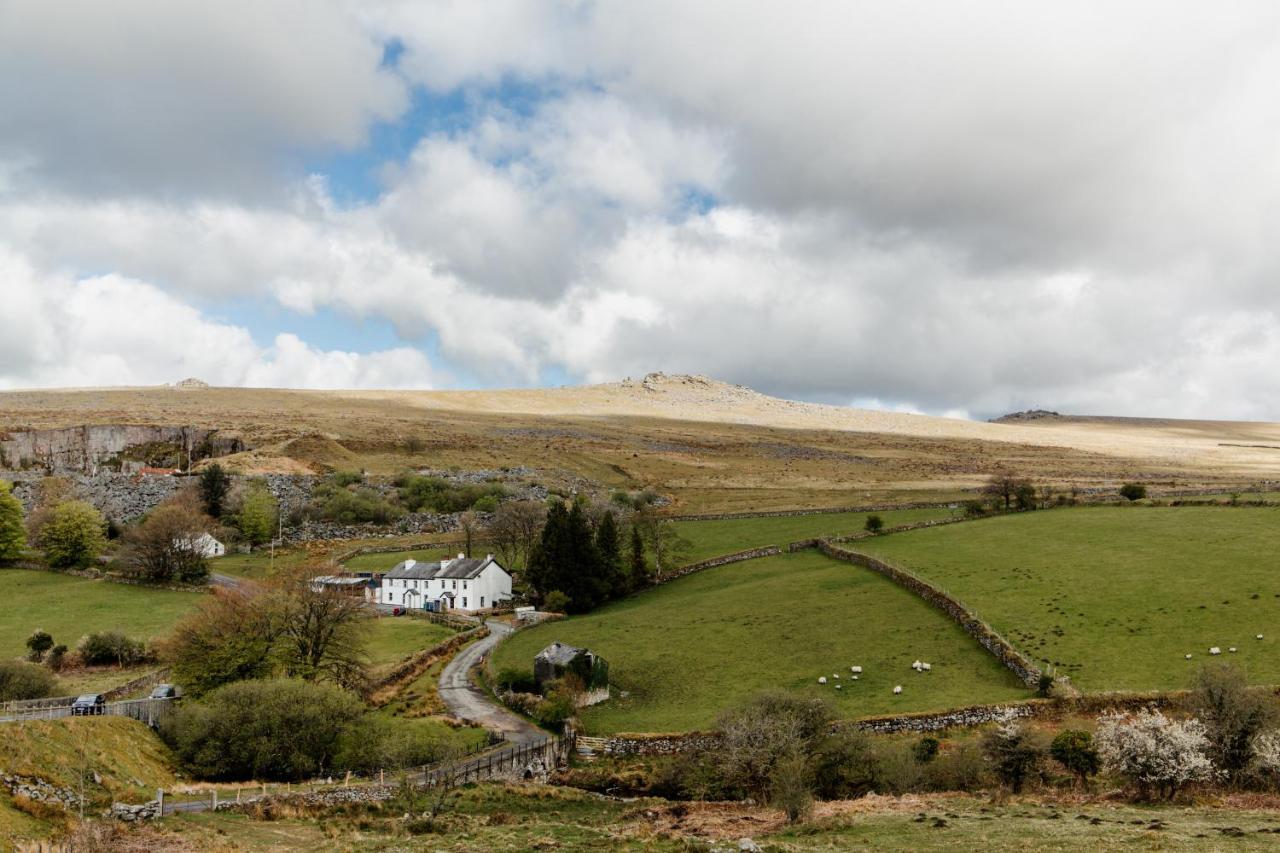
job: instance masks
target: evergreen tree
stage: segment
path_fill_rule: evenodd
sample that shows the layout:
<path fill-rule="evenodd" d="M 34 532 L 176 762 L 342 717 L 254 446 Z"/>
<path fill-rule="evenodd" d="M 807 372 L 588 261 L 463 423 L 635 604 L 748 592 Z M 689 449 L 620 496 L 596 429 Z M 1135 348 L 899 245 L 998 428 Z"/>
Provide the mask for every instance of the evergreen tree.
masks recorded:
<path fill-rule="evenodd" d="M 230 478 L 219 464 L 215 463 L 202 472 L 199 482 L 199 489 L 205 510 L 212 518 L 221 518 L 224 502 L 230 488 Z"/>
<path fill-rule="evenodd" d="M 568 598 L 568 613 L 588 612 L 608 598 L 609 587 L 592 531 L 581 505 L 575 503 L 570 509 L 558 504 L 551 506 L 541 539 L 530 559 L 526 577 L 539 600 L 544 600 L 548 593 L 558 590 Z"/>
<path fill-rule="evenodd" d="M 629 566 L 629 586 L 631 591 L 636 591 L 648 585 L 649 581 L 648 568 L 645 559 L 643 538 L 638 527 L 633 525 L 631 535 L 631 544 Z"/>
<path fill-rule="evenodd" d="M 598 556 L 600 576 L 605 588 L 606 598 L 617 598 L 626 595 L 629 591 L 628 579 L 622 565 L 620 536 L 613 512 L 608 510 L 602 518 L 596 531 L 595 548 Z"/>
<path fill-rule="evenodd" d="M 26 549 L 26 535 L 23 522 L 23 505 L 10 491 L 11 487 L 8 482 L 0 481 L 0 562 L 21 558 Z"/>
<path fill-rule="evenodd" d="M 534 545 L 526 568 L 525 577 L 537 600 L 542 602 L 550 591 L 559 589 L 558 584 L 561 568 L 568 556 L 566 544 L 567 511 L 562 503 L 556 502 L 550 506 L 539 541 Z"/>

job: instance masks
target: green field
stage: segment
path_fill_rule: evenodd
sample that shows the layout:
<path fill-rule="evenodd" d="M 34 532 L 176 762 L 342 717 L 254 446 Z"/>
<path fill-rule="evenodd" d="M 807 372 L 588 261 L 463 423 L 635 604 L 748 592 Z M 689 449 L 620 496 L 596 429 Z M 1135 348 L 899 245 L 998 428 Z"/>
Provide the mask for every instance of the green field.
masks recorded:
<path fill-rule="evenodd" d="M 857 543 L 856 547 L 911 570 L 945 588 L 1031 656 L 1052 663 L 1084 690 L 1178 688 L 1186 685 L 1213 645 L 1222 648 L 1222 657 L 1242 666 L 1256 682 L 1280 683 L 1280 579 L 1276 554 L 1280 552 L 1280 510 L 1270 508 L 1160 507 L 1115 506 L 1028 513 L 887 536 Z"/>
<path fill-rule="evenodd" d="M 343 563 L 343 569 L 350 572 L 367 571 L 389 571 L 400 562 L 410 558 L 420 561 L 440 560 L 457 554 L 457 549 L 436 547 L 435 548 L 415 549 L 394 552 L 361 554 L 351 558 Z"/>
<path fill-rule="evenodd" d="M 373 620 L 370 628 L 366 647 L 370 664 L 374 671 L 391 666 L 417 652 L 435 645 L 455 634 L 450 628 L 422 619 L 407 616 L 399 617 L 383 616 Z"/>
<path fill-rule="evenodd" d="M 584 711 L 583 721 L 590 732 L 691 730 L 710 726 L 719 711 L 765 689 L 774 687 L 829 697 L 842 717 L 925 710 L 1027 697 L 1026 689 L 947 617 L 877 574 L 811 551 L 732 564 L 694 574 L 584 615 L 518 632 L 495 651 L 491 667 L 518 666 L 530 670 L 535 653 L 555 640 L 591 648 L 610 661 L 612 687 L 630 693 Z M 817 677 L 841 673 L 842 690 L 817 685 Z M 915 658 L 933 663 L 933 671 L 924 675 L 909 668 Z M 859 682 L 850 681 L 849 666 L 865 667 Z M 890 693 L 896 683 L 906 688 L 900 696 Z"/>
<path fill-rule="evenodd" d="M 774 517 L 674 522 L 678 532 L 692 544 L 685 561 L 694 562 L 716 556 L 768 545 L 784 546 L 791 542 L 814 537 L 846 535 L 863 531 L 868 514 L 878 514 L 888 527 L 950 517 L 960 512 L 944 507 L 891 510 L 879 512 L 830 513 Z"/>
<path fill-rule="evenodd" d="M 0 573 L 0 654 L 3 658 L 25 653 L 25 640 L 37 628 L 51 633 L 55 641 L 73 648 L 84 635 L 100 631 L 119 630 L 134 638 L 148 639 L 166 634 L 176 621 L 203 599 L 200 593 L 166 590 L 40 571 L 4 569 Z"/>

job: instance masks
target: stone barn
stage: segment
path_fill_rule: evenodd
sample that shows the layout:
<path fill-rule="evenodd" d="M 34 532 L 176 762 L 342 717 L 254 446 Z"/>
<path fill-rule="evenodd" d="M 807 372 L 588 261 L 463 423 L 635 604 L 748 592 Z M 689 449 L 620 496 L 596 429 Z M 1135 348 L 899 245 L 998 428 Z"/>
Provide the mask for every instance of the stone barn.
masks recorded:
<path fill-rule="evenodd" d="M 571 673 L 577 675 L 585 685 L 585 692 L 578 702 L 579 706 L 591 705 L 609 698 L 608 687 L 609 665 L 605 660 L 589 650 L 568 645 L 557 641 L 542 650 L 534 659 L 534 676 L 538 691 L 543 692 L 547 683 Z"/>

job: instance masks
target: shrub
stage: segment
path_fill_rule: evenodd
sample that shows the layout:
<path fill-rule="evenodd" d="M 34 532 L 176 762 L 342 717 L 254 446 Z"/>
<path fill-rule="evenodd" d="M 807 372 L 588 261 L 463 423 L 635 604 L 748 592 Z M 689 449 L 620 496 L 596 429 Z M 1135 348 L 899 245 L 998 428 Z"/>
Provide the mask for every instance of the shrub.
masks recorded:
<path fill-rule="evenodd" d="M 50 652 L 46 662 L 49 668 L 55 672 L 60 671 L 64 666 L 66 662 L 66 656 L 68 652 L 68 647 L 62 643 L 54 646 Z"/>
<path fill-rule="evenodd" d="M 996 777 L 1014 793 L 1020 793 L 1027 778 L 1033 774 L 1045 751 L 1039 738 L 1010 713 L 1006 714 L 993 730 L 989 731 L 983 738 L 983 751 L 990 762 Z"/>
<path fill-rule="evenodd" d="M 1209 756 L 1217 767 L 1233 780 L 1248 769 L 1253 759 L 1254 739 L 1275 725 L 1276 714 L 1265 692 L 1250 688 L 1243 671 L 1231 664 L 1211 664 L 1202 668 L 1197 675 L 1192 697 L 1197 716 L 1204 726 L 1209 745 Z"/>
<path fill-rule="evenodd" d="M 271 541 L 277 528 L 279 507 L 275 498 L 265 486 L 259 483 L 252 486 L 240 496 L 238 508 L 234 516 L 235 527 L 250 545 L 258 545 Z"/>
<path fill-rule="evenodd" d="M 576 711 L 576 707 L 573 697 L 565 691 L 553 691 L 550 695 L 538 702 L 532 713 L 535 719 L 544 726 L 556 726 L 573 717 Z"/>
<path fill-rule="evenodd" d="M 507 489 L 499 484 L 455 484 L 441 478 L 410 475 L 402 478 L 398 483 L 400 500 L 410 511 L 431 511 L 441 513 L 457 513 L 474 507 L 477 502 L 487 496 L 492 496 L 496 502 L 507 495 Z"/>
<path fill-rule="evenodd" d="M 142 523 L 129 527 L 124 534 L 124 547 L 122 559 L 126 572 L 134 577 L 153 582 L 164 583 L 175 579 L 189 583 L 203 582 L 209 574 L 208 562 L 196 543 L 207 531 L 210 520 L 200 512 L 179 501 L 171 501 L 161 505 L 148 514 Z"/>
<path fill-rule="evenodd" d="M 1210 747 L 1204 725 L 1198 720 L 1175 721 L 1150 708 L 1135 715 L 1120 714 L 1104 717 L 1095 736 L 1095 741 L 1104 766 L 1137 785 L 1142 798 L 1149 799 L 1152 792 L 1170 799 L 1187 783 L 1211 780 L 1216 774 L 1207 753 Z"/>
<path fill-rule="evenodd" d="M 932 790 L 945 791 L 974 791 L 983 787 L 986 762 L 979 745 L 975 743 L 966 743 L 959 746 L 941 751 L 937 759 L 927 765 L 927 783 Z"/>
<path fill-rule="evenodd" d="M 498 672 L 495 683 L 499 691 L 518 693 L 536 693 L 536 683 L 532 672 L 515 667 L 505 667 Z"/>
<path fill-rule="evenodd" d="M 799 752 L 792 752 L 783 756 L 776 761 L 770 774 L 769 783 L 769 801 L 771 805 L 783 811 L 786 815 L 788 823 L 796 823 L 811 813 L 813 805 L 811 774 L 805 755 Z"/>
<path fill-rule="evenodd" d="M 1132 502 L 1145 498 L 1147 494 L 1147 490 L 1144 485 L 1136 483 L 1126 483 L 1119 490 L 1120 496 Z"/>
<path fill-rule="evenodd" d="M 964 502 L 964 510 L 966 516 L 975 517 L 984 515 L 987 511 L 987 506 L 982 500 L 969 500 Z"/>
<path fill-rule="evenodd" d="M 481 497 L 473 503 L 470 509 L 476 512 L 491 513 L 495 512 L 499 505 L 499 500 L 494 494 L 489 494 Z"/>
<path fill-rule="evenodd" d="M 51 635 L 42 630 L 37 630 L 27 639 L 25 644 L 29 651 L 29 658 L 33 661 L 38 662 L 42 660 L 46 652 L 53 647 L 54 641 Z"/>
<path fill-rule="evenodd" d="M 366 481 L 363 472 L 357 471 L 339 471 L 332 475 L 331 482 L 336 486 L 340 488 L 345 488 L 352 485 L 362 484 Z"/>
<path fill-rule="evenodd" d="M 49 564 L 56 568 L 84 568 L 94 562 L 106 545 L 106 523 L 101 513 L 88 503 L 81 501 L 67 501 L 55 506 L 41 528 L 39 544 L 45 552 Z"/>
<path fill-rule="evenodd" d="M 926 764 L 931 762 L 937 757 L 940 747 L 940 743 L 937 738 L 930 736 L 924 736 L 915 745 L 913 751 L 916 761 L 922 764 Z"/>
<path fill-rule="evenodd" d="M 45 668 L 18 661 L 0 661 L 0 702 L 44 698 L 53 694 L 56 686 L 56 680 Z"/>
<path fill-rule="evenodd" d="M 864 529 L 869 532 L 874 534 L 880 532 L 884 526 L 884 521 L 882 517 L 878 515 L 868 515 L 864 525 Z"/>
<path fill-rule="evenodd" d="M 285 679 L 239 682 L 218 688 L 198 702 L 187 701 L 174 711 L 161 725 L 161 734 L 197 778 L 228 781 L 256 779 L 290 781 L 311 778 L 334 767 L 342 738 L 364 714 L 363 704 L 353 695 L 333 685 Z"/>
<path fill-rule="evenodd" d="M 545 595 L 543 605 L 544 610 L 555 613 L 563 613 L 569 608 L 569 597 L 559 590 L 552 590 Z"/>
<path fill-rule="evenodd" d="M 821 799 L 854 799 L 874 790 L 877 777 L 878 763 L 870 737 L 862 732 L 854 730 L 831 734 L 818 741 L 813 750 L 813 779 L 815 791 Z"/>
<path fill-rule="evenodd" d="M 333 762 L 334 769 L 340 772 L 350 771 L 355 773 L 372 774 L 378 771 L 423 766 L 440 760 L 450 753 L 451 744 L 434 731 L 383 717 L 366 715 L 348 727 L 339 735 Z"/>
<path fill-rule="evenodd" d="M 368 488 L 350 489 L 327 484 L 316 489 L 307 511 L 310 517 L 343 524 L 355 524 L 364 523 L 387 524 L 405 515 L 403 509 L 391 503 L 375 490 Z"/>
<path fill-rule="evenodd" d="M 79 653 L 86 666 L 115 664 L 122 667 L 144 661 L 147 657 L 144 642 L 131 639 L 119 632 L 102 632 L 89 635 L 82 640 L 79 649 Z"/>
<path fill-rule="evenodd" d="M 1077 777 L 1081 786 L 1087 785 L 1088 778 L 1098 772 L 1100 765 L 1099 753 L 1093 744 L 1093 737 L 1088 731 L 1072 730 L 1064 730 L 1056 735 L 1050 746 L 1050 755 Z"/>

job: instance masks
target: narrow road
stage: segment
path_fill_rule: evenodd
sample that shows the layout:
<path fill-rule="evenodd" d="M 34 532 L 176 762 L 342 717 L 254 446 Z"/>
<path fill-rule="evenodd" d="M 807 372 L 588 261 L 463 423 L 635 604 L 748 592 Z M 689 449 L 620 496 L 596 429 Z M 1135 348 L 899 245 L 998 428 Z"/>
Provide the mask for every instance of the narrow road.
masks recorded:
<path fill-rule="evenodd" d="M 482 689 L 472 684 L 468 674 L 503 638 L 515 629 L 503 622 L 489 621 L 490 634 L 459 652 L 440 674 L 439 691 L 441 698 L 453 715 L 481 726 L 491 731 L 502 733 L 509 743 L 521 745 L 540 741 L 548 737 L 547 733 L 499 704 Z"/>

